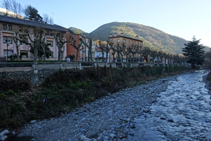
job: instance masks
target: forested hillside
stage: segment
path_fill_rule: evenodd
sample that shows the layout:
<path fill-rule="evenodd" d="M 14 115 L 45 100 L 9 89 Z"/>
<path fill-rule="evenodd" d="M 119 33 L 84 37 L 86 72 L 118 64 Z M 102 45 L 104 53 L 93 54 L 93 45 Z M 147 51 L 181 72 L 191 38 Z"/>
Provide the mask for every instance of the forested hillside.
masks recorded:
<path fill-rule="evenodd" d="M 134 38 L 138 35 L 138 38 L 144 41 L 144 46 L 146 46 L 152 49 L 153 50 L 160 50 L 160 49 L 166 52 L 172 53 L 176 53 L 178 54 L 182 53 L 182 48 L 184 48 L 184 43 L 188 43 L 187 42 L 186 40 L 179 37 L 168 34 L 162 31 L 155 28 L 139 24 L 134 23 L 122 22 L 114 22 L 106 24 L 105 24 L 99 27 L 95 30 L 90 33 L 80 32 L 82 33 L 89 37 L 94 38 L 95 40 L 99 39 L 105 41 L 107 41 L 111 32 L 112 34 L 116 33 L 119 34 L 123 33 L 124 36 L 126 36 Z M 82 30 L 78 29 L 75 28 L 76 31 L 80 31 Z M 207 48 L 204 50 L 208 50 Z"/>

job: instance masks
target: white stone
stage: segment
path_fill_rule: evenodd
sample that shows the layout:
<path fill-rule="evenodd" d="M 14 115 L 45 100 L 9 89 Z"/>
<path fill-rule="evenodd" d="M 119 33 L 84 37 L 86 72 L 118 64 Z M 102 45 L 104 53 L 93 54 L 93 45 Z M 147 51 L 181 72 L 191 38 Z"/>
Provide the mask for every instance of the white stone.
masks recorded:
<path fill-rule="evenodd" d="M 32 124 L 36 122 L 36 120 L 32 120 L 30 123 Z"/>
<path fill-rule="evenodd" d="M 90 141 L 92 140 L 83 135 L 80 136 L 82 137 L 80 137 L 82 141 Z"/>
<path fill-rule="evenodd" d="M 5 130 L 1 132 L 0 135 L 0 140 L 4 141 L 7 137 L 8 136 L 4 135 L 10 132 L 7 130 Z"/>

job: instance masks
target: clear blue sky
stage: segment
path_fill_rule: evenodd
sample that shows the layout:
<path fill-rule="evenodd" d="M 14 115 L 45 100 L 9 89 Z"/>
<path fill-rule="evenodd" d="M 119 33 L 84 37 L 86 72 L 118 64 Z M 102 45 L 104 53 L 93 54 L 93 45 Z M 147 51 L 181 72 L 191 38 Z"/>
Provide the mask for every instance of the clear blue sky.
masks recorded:
<path fill-rule="evenodd" d="M 87 32 L 91 32 L 103 24 L 116 21 L 121 22 L 130 22 L 137 23 L 153 27 L 161 30 L 169 34 L 173 35 L 178 36 L 187 40 L 191 40 L 194 34 L 197 39 L 201 39 L 201 43 L 211 47 L 211 0 L 103 0 L 105 1 L 99 0 L 15 0 L 23 5 L 22 6 L 30 5 L 36 8 L 41 16 L 45 13 L 54 18 L 54 23 L 68 28 L 72 26 L 83 30 Z"/>

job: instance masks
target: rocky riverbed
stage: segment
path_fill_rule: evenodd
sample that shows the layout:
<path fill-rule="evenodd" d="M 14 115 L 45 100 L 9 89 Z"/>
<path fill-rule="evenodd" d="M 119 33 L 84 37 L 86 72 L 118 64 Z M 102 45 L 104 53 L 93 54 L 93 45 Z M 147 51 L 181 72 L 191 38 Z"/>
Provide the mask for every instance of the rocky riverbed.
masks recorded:
<path fill-rule="evenodd" d="M 32 121 L 31 124 L 26 125 L 18 136 L 20 137 L 27 136 L 32 136 L 33 140 L 42 141 L 46 140 L 47 141 L 74 141 L 81 140 L 88 141 L 95 140 L 99 141 L 108 140 L 122 140 L 126 141 L 157 140 L 155 141 L 164 140 L 211 140 L 211 102 L 210 95 L 205 87 L 205 83 L 202 78 L 208 73 L 202 70 L 194 72 L 165 78 L 150 82 L 144 85 L 128 88 L 95 101 L 96 102 L 89 103 L 67 114 L 63 114 L 58 118 L 53 118 L 48 120 L 36 121 Z"/>

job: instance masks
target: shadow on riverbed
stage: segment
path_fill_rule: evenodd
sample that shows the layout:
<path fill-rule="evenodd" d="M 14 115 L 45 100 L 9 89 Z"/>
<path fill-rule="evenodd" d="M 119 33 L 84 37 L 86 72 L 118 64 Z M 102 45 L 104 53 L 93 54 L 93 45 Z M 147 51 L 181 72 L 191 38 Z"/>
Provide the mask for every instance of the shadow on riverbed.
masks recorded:
<path fill-rule="evenodd" d="M 25 136 L 21 137 L 17 137 L 14 139 L 10 141 L 30 141 L 35 137 L 29 136 Z"/>

